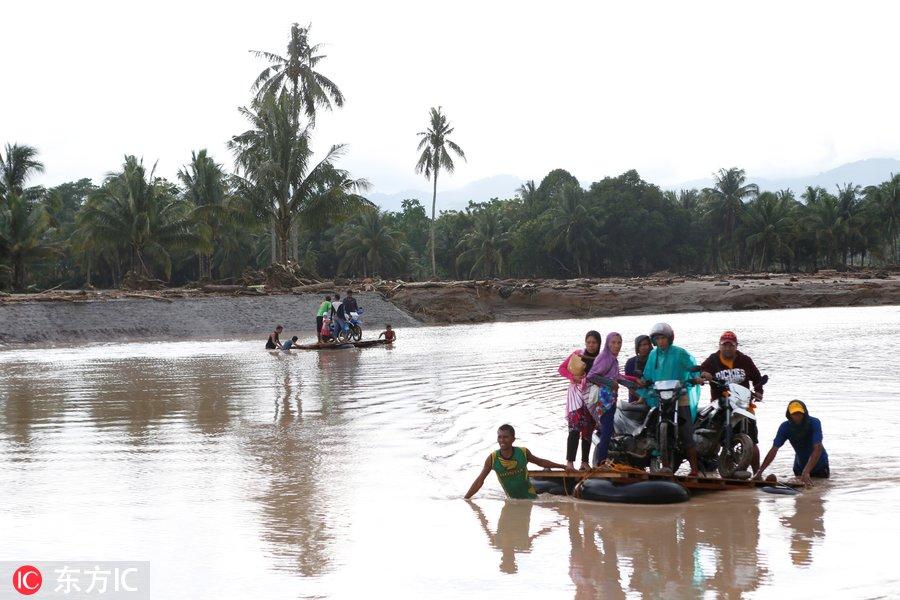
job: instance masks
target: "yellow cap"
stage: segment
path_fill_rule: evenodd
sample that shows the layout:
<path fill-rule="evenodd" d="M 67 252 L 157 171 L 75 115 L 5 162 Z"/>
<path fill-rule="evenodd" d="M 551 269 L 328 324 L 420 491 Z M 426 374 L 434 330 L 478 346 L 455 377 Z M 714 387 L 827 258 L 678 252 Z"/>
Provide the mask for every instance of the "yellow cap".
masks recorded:
<path fill-rule="evenodd" d="M 806 412 L 802 404 L 798 401 L 794 400 L 789 403 L 788 408 L 788 414 L 801 413 L 806 413 Z"/>

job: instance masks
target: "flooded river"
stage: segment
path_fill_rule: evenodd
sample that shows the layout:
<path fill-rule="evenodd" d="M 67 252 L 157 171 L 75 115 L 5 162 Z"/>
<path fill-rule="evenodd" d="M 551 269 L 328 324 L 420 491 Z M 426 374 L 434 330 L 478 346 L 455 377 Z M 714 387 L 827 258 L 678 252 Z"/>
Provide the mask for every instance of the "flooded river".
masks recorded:
<path fill-rule="evenodd" d="M 735 329 L 743 349 L 771 379 L 758 413 L 764 454 L 791 398 L 802 398 L 822 421 L 833 479 L 795 498 L 747 490 L 707 494 L 680 505 L 642 506 L 596 504 L 551 497 L 506 502 L 494 475 L 471 503 L 461 499 L 495 442 L 496 426 L 507 421 L 517 428 L 518 442 L 543 457 L 563 462 L 565 385 L 555 369 L 589 329 L 621 331 L 626 339 L 621 362 L 634 351 L 628 341 L 662 316 L 403 329 L 394 348 L 286 354 L 263 351 L 264 339 L 138 343 L 55 348 L 7 348 L 0 353 L 0 560 L 150 560 L 155 598 L 510 598 L 864 598 L 900 596 L 900 573 L 894 556 L 900 527 L 900 360 L 893 344 L 900 336 L 900 307 L 670 315 L 677 341 L 700 359 L 714 350 L 721 330 Z M 786 444 L 772 470 L 789 476 L 792 453 Z"/>

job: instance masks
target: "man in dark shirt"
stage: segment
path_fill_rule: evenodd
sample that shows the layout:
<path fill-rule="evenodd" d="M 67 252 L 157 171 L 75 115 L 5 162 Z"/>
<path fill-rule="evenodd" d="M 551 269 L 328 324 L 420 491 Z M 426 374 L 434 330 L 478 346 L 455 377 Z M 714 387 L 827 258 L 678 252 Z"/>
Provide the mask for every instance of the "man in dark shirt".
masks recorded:
<path fill-rule="evenodd" d="M 809 415 L 807 407 L 802 401 L 794 400 L 789 403 L 786 413 L 786 420 L 779 427 L 771 449 L 761 467 L 755 470 L 754 479 L 762 479 L 763 472 L 773 461 L 778 451 L 788 440 L 795 451 L 795 458 L 793 466 L 794 475 L 806 484 L 810 484 L 813 477 L 820 478 L 829 478 L 830 472 L 829 457 L 822 444 L 823 437 L 822 428 L 820 420 Z"/>
<path fill-rule="evenodd" d="M 646 335 L 640 335 L 635 338 L 635 355 L 627 360 L 624 369 L 625 376 L 636 377 L 641 377 L 647 357 L 652 349 L 650 337 Z M 629 402 L 638 402 L 640 399 L 635 390 L 629 388 Z"/>
<path fill-rule="evenodd" d="M 737 350 L 738 343 L 736 335 L 730 331 L 726 331 L 720 336 L 719 345 L 719 351 L 710 355 L 701 365 L 701 376 L 708 381 L 715 379 L 748 387 L 752 386 L 757 398 L 761 399 L 763 394 L 763 381 L 762 376 L 751 358 Z M 758 444 L 758 429 L 756 420 L 748 420 L 748 433 L 756 446 Z M 722 394 L 721 389 L 711 385 L 711 401 L 718 401 Z M 759 451 L 755 446 L 752 462 L 753 469 L 757 470 L 760 464 Z"/>
<path fill-rule="evenodd" d="M 356 299 L 353 295 L 352 290 L 347 290 L 345 299 L 343 303 L 346 315 L 349 319 L 350 313 L 354 312 L 358 312 L 358 304 Z"/>

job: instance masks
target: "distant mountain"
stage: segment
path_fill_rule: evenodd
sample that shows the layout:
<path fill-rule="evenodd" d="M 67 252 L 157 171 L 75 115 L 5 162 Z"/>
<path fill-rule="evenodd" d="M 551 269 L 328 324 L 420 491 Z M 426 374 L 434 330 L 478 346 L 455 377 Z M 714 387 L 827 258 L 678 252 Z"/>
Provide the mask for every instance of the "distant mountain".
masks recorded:
<path fill-rule="evenodd" d="M 779 179 L 770 179 L 748 175 L 748 181 L 757 184 L 761 191 L 777 191 L 783 189 L 792 189 L 797 197 L 809 186 L 820 186 L 831 192 L 835 191 L 836 186 L 851 183 L 862 186 L 874 185 L 889 179 L 891 175 L 900 173 L 900 160 L 885 158 L 874 158 L 845 164 L 818 174 L 799 177 Z M 710 178 L 695 180 L 672 186 L 665 186 L 666 189 L 699 189 L 712 186 L 714 180 Z"/>
<path fill-rule="evenodd" d="M 515 196 L 515 190 L 524 183 L 520 178 L 510 175 L 498 175 L 472 182 L 460 188 L 442 191 L 438 190 L 437 206 L 438 210 L 457 210 L 465 208 L 470 200 L 477 202 L 488 201 L 492 198 L 508 199 Z M 431 209 L 432 190 L 422 190 L 411 189 L 389 194 L 375 192 L 366 197 L 385 211 L 400 211 L 402 200 L 407 199 L 417 199 L 426 207 L 429 214 Z"/>

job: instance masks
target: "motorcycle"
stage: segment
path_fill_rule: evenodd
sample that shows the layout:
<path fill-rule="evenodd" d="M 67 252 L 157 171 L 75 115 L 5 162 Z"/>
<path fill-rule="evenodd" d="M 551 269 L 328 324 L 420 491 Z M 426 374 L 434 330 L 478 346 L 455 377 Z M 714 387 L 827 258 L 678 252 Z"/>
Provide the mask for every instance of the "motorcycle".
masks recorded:
<path fill-rule="evenodd" d="M 356 311 L 350 312 L 350 318 L 348 322 L 350 338 L 353 341 L 357 342 L 361 340 L 362 336 L 362 323 L 360 317 L 363 313 L 362 307 Z"/>
<path fill-rule="evenodd" d="M 741 475 L 745 478 L 749 476 L 748 468 L 752 461 L 755 445 L 748 433 L 749 421 L 757 418 L 750 410 L 755 395 L 746 387 L 714 378 L 709 383 L 721 390 L 720 399 L 699 411 L 694 426 L 694 439 L 700 461 L 704 471 L 717 470 L 722 478 L 731 478 Z M 763 385 L 769 380 L 767 375 L 762 378 Z"/>

